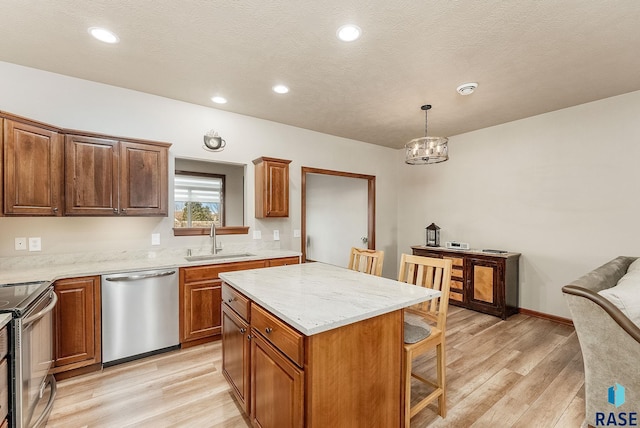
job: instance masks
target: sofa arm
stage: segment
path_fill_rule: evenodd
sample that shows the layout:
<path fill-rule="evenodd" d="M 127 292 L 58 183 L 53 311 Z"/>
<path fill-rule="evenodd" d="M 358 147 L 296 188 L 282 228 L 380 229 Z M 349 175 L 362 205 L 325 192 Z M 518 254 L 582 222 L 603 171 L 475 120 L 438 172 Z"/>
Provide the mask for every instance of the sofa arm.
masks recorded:
<path fill-rule="evenodd" d="M 593 291 L 575 285 L 563 286 L 563 292 L 569 307 L 578 337 L 583 357 L 585 373 L 585 388 L 586 422 L 596 427 L 596 413 L 637 412 L 640 406 L 640 328 L 631 322 L 616 306 Z M 617 408 L 608 403 L 608 388 L 617 383 L 623 385 L 627 391 L 626 402 Z"/>

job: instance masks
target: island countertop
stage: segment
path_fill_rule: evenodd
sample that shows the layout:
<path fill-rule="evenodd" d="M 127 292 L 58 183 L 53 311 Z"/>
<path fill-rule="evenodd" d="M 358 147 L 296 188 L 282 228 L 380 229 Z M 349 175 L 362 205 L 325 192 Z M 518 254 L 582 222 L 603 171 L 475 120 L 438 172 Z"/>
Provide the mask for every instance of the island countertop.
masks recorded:
<path fill-rule="evenodd" d="M 440 292 L 346 269 L 322 263 L 305 263 L 296 265 L 223 273 L 219 276 L 229 285 L 303 334 L 310 336 L 410 306 L 439 296 Z"/>

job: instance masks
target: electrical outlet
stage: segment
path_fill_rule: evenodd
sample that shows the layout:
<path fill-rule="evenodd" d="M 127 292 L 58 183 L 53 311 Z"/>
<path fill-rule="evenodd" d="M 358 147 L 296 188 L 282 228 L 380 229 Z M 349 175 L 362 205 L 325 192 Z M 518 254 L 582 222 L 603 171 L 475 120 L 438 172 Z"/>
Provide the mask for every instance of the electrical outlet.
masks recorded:
<path fill-rule="evenodd" d="M 27 248 L 27 238 L 25 237 L 21 237 L 19 238 L 15 238 L 15 250 L 20 251 L 26 250 Z"/>
<path fill-rule="evenodd" d="M 260 230 L 257 230 L 253 231 L 253 239 L 256 240 L 260 240 L 261 238 L 261 232 Z"/>
<path fill-rule="evenodd" d="M 301 237 L 301 230 L 299 229 L 294 229 L 293 232 L 293 236 L 294 238 L 298 238 Z"/>
<path fill-rule="evenodd" d="M 273 237 L 274 241 L 278 241 L 280 240 L 279 231 L 280 230 L 274 230 L 273 233 Z"/>
<path fill-rule="evenodd" d="M 36 251 L 41 251 L 41 238 L 39 237 L 29 237 L 28 240 L 28 246 L 29 251 L 33 252 Z"/>
<path fill-rule="evenodd" d="M 151 245 L 160 245 L 160 234 L 158 233 L 152 233 L 151 236 Z"/>

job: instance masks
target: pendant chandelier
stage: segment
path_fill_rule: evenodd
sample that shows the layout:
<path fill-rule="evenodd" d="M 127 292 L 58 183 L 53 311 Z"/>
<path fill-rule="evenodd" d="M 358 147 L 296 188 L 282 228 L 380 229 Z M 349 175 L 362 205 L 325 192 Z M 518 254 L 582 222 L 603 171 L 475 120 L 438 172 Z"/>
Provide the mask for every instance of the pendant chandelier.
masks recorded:
<path fill-rule="evenodd" d="M 420 138 L 416 138 L 405 144 L 406 154 L 405 163 L 413 165 L 418 165 L 438 163 L 448 160 L 448 138 L 444 137 L 431 137 L 427 136 L 427 111 L 431 109 L 431 105 L 424 105 L 420 108 L 425 111 L 425 136 Z"/>

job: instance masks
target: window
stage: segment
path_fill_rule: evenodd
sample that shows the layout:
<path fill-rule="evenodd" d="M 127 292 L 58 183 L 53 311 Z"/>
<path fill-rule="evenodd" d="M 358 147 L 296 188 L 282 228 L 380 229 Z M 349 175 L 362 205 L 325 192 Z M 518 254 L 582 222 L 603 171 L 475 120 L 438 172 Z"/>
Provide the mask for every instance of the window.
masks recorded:
<path fill-rule="evenodd" d="M 175 202 L 174 217 L 174 228 L 209 228 L 213 222 L 218 227 L 225 227 L 225 175 L 176 171 L 174 182 L 174 198 Z"/>

